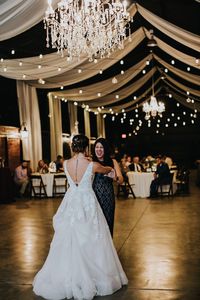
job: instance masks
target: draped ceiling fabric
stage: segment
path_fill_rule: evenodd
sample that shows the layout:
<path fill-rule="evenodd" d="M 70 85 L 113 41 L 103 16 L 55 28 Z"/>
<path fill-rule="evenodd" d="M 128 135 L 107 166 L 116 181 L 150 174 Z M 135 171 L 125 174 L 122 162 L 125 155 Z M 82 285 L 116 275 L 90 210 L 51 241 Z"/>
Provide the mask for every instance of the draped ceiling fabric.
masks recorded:
<path fill-rule="evenodd" d="M 1 29 L 0 34 L 0 41 L 8 39 L 13 37 L 29 29 L 42 20 L 46 10 L 46 5 L 47 7 L 46 1 L 36 0 L 32 1 L 32 0 L 8 0 L 4 1 L 1 1 L 0 6 L 0 25 Z M 55 6 L 58 1 L 53 0 L 51 5 Z"/>
<path fill-rule="evenodd" d="M 200 50 L 200 37 L 174 25 L 164 20 L 157 16 L 138 4 L 137 5 L 137 6 L 139 13 L 155 27 L 164 33 L 168 36 L 188 47 L 194 49 L 199 52 Z"/>
<path fill-rule="evenodd" d="M 68 102 L 68 108 L 70 119 L 70 133 L 72 136 L 78 133 L 78 125 L 77 121 L 78 123 L 77 110 L 77 106 L 72 103 L 73 102 Z"/>
<path fill-rule="evenodd" d="M 102 114 L 99 113 L 97 116 L 97 138 L 103 137 L 104 139 L 105 137 L 105 121 Z"/>
<path fill-rule="evenodd" d="M 89 111 L 85 110 L 84 111 L 84 120 L 85 134 L 87 137 L 91 137 L 90 121 L 90 116 Z"/>
<path fill-rule="evenodd" d="M 61 105 L 60 101 L 55 101 L 55 99 L 53 98 L 51 93 L 48 94 L 49 104 L 50 124 L 50 142 L 51 156 L 51 160 L 54 162 L 58 154 L 59 155 L 63 155 L 62 140 L 62 126 L 61 109 Z"/>
<path fill-rule="evenodd" d="M 97 63 L 89 62 L 87 58 L 83 56 L 78 60 L 67 61 L 66 56 L 62 57 L 56 53 L 46 54 L 39 58 L 39 56 L 21 57 L 1 61 L 0 75 L 18 80 L 23 80 L 25 87 L 35 93 L 35 88 L 50 89 L 60 88 L 56 91 L 51 91 L 49 98 L 51 138 L 51 150 L 52 160 L 58 154 L 62 154 L 61 143 L 61 136 L 62 132 L 60 98 L 67 98 L 70 121 L 71 134 L 78 128 L 74 128 L 77 118 L 77 108 L 72 101 L 76 101 L 80 106 L 84 103 L 90 105 L 91 111 L 95 112 L 99 106 L 106 106 L 97 116 L 97 123 L 98 135 L 105 135 L 104 119 L 102 117 L 102 113 L 109 113 L 110 108 L 119 113 L 124 109 L 128 112 L 134 110 L 136 106 L 140 107 L 144 101 L 148 99 L 152 92 L 151 76 L 155 76 L 155 94 L 159 93 L 163 88 L 171 91 L 175 100 L 192 109 L 194 105 L 186 102 L 186 92 L 189 91 L 197 103 L 195 108 L 199 110 L 200 49 L 200 39 L 199 35 L 186 30 L 158 16 L 138 3 L 133 3 L 129 9 L 130 14 L 134 19 L 131 37 L 132 41 L 126 38 L 123 50 L 117 50 L 108 58 L 98 60 Z M 1 27 L 0 40 L 4 40 L 23 32 L 42 20 L 46 6 L 45 1 L 31 1 L 16 0 L 12 1 L 4 1 L 0 6 L 0 23 Z M 154 28 L 154 37 L 158 45 L 150 55 L 146 49 L 147 38 L 150 38 L 149 29 Z M 85 133 L 90 136 L 89 112 L 84 110 Z M 125 72 L 122 76 L 117 65 L 121 59 L 129 61 L 129 66 L 125 68 Z M 169 71 L 165 75 L 167 80 L 160 80 L 165 67 Z M 114 75 L 118 81 L 115 85 L 111 82 Z M 171 59 L 176 59 L 175 65 L 170 64 Z M 186 71 L 187 66 L 191 66 L 191 72 Z M 98 75 L 102 69 L 103 75 Z M 53 1 L 54 6 L 58 1 Z M 60 90 L 61 85 L 65 90 Z M 146 74 L 142 73 L 146 68 Z M 58 116 L 60 119 L 57 125 Z M 133 98 L 136 93 L 137 97 Z"/>
<path fill-rule="evenodd" d="M 42 155 L 41 127 L 40 121 L 40 117 L 36 89 L 31 87 L 22 81 L 17 81 L 17 90 L 20 121 L 21 124 L 25 123 L 28 131 L 28 137 L 22 139 L 23 159 L 30 160 L 31 167 L 36 171 L 37 163 L 41 159 Z"/>

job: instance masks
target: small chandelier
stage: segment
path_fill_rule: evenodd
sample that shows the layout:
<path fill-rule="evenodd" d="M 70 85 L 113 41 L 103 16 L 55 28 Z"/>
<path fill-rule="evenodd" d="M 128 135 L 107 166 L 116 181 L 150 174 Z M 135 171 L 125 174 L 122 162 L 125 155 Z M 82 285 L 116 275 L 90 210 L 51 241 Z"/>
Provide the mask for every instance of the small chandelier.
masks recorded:
<path fill-rule="evenodd" d="M 143 111 L 146 113 L 145 118 L 146 120 L 150 119 L 151 115 L 152 117 L 156 117 L 158 114 L 161 118 L 162 117 L 162 113 L 165 111 L 165 107 L 164 103 L 160 101 L 158 103 L 156 98 L 153 94 L 150 98 L 150 102 L 145 102 L 143 105 Z"/>
<path fill-rule="evenodd" d="M 154 93 L 154 77 L 152 74 L 152 95 L 150 96 L 150 100 L 149 102 L 147 101 L 143 103 L 143 111 L 146 113 L 145 118 L 147 120 L 149 120 L 151 116 L 154 118 L 158 115 L 161 117 L 162 117 L 162 114 L 165 110 L 165 105 L 163 102 L 159 101 L 158 103 Z"/>
<path fill-rule="evenodd" d="M 119 0 L 62 0 L 58 3 L 58 7 L 55 11 L 52 6 L 52 0 L 48 0 L 48 5 L 44 19 L 44 24 L 46 31 L 46 46 L 57 49 L 63 56 L 63 51 L 65 50 L 70 61 L 74 57 L 80 58 L 81 55 L 86 55 L 91 60 L 95 57 L 103 58 L 108 57 L 116 48 L 123 49 L 126 36 L 126 29 L 130 35 L 130 16 L 126 9 L 126 0 L 123 1 Z"/>

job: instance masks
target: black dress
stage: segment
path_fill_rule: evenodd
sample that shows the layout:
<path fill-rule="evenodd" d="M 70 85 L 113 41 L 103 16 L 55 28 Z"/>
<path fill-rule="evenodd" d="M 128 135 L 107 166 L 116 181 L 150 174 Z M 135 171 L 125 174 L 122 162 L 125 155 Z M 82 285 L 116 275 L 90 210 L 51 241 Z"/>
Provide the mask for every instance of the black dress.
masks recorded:
<path fill-rule="evenodd" d="M 99 174 L 95 174 L 95 177 L 93 183 L 93 188 L 96 195 L 98 201 L 101 207 L 108 224 L 110 231 L 111 235 L 113 236 L 114 219 L 115 205 L 115 198 L 113 184 L 113 179 L 111 178 L 98 173 Z"/>

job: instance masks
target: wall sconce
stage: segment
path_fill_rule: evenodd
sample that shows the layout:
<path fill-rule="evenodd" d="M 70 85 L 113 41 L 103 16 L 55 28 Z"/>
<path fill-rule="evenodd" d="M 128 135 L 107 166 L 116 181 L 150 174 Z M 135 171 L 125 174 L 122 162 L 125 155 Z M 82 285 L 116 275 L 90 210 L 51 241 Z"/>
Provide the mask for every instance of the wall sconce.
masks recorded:
<path fill-rule="evenodd" d="M 20 134 L 22 139 L 25 138 L 29 137 L 28 136 L 28 131 L 26 127 L 26 124 L 27 123 L 23 122 L 20 128 Z"/>

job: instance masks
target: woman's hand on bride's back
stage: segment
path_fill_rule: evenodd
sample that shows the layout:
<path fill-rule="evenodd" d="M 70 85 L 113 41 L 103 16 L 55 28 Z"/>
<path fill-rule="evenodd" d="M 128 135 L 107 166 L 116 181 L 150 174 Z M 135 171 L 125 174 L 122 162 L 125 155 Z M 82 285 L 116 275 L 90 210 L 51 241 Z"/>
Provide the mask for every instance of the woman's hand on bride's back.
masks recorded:
<path fill-rule="evenodd" d="M 116 177 L 116 173 L 114 169 L 113 169 L 107 174 L 103 176 L 105 176 L 109 177 L 113 179 Z"/>

